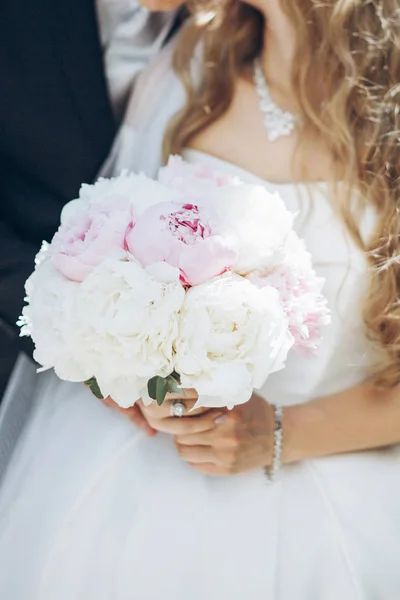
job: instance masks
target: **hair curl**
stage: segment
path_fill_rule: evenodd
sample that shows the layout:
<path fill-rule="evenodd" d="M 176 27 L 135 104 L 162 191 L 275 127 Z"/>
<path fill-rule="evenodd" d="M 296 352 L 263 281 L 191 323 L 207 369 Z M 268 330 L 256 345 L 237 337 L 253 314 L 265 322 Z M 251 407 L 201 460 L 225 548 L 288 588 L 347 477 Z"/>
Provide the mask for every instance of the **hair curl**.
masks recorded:
<path fill-rule="evenodd" d="M 363 311 L 366 329 L 370 338 L 382 352 L 375 374 L 377 384 L 390 387 L 400 383 L 400 12 L 398 0 L 281 0 L 283 8 L 295 26 L 297 48 L 292 78 L 294 88 L 297 93 L 305 126 L 322 135 L 338 168 L 333 180 L 344 180 L 348 194 L 342 199 L 340 210 L 343 220 L 356 244 L 366 255 L 369 264 L 370 284 Z M 174 65 L 186 88 L 188 104 L 175 119 L 166 138 L 166 153 L 179 153 L 196 134 L 223 115 L 233 99 L 235 77 L 261 53 L 264 31 L 263 17 L 256 9 L 236 0 L 214 1 L 193 2 L 194 22 L 183 33 L 175 54 Z M 204 43 L 201 87 L 193 86 L 190 71 L 191 60 L 200 40 Z M 370 239 L 364 240 L 360 230 L 360 211 L 371 208 L 376 216 L 376 228 Z M 359 201 L 354 201 L 354 189 L 360 190 Z M 207 12 L 214 17 L 208 20 L 203 17 Z M 321 98 L 321 80 L 324 84 Z"/>

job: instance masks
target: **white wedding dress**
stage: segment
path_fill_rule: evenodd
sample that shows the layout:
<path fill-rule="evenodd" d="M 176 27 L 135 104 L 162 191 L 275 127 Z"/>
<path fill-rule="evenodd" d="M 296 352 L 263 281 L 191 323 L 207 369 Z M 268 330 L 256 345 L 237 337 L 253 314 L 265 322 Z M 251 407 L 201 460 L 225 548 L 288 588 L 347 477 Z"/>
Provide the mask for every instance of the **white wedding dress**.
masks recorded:
<path fill-rule="evenodd" d="M 101 404 L 81 385 L 61 382 L 50 371 L 38 376 L 28 421 L 10 464 L 0 492 L 0 599 L 5 600 L 244 600 L 398 600 L 400 596 L 400 449 L 396 448 L 311 460 L 284 467 L 277 482 L 269 485 L 262 470 L 228 478 L 205 477 L 190 469 L 179 457 L 170 438 L 160 434 L 150 440 L 122 416 Z M 332 324 L 327 328 L 320 352 L 312 359 L 293 354 L 284 370 L 271 376 L 261 393 L 269 401 L 290 405 L 345 389 L 364 381 L 372 355 L 363 331 L 360 305 L 367 278 L 365 261 L 344 231 L 329 202 L 327 185 L 314 185 L 311 208 L 308 192 L 301 186 L 268 184 L 232 165 L 188 149 L 184 158 L 237 174 L 246 181 L 278 190 L 290 209 L 298 213 L 297 226 L 312 253 L 318 273 L 326 278 L 325 292 L 332 311 Z M 133 118 L 119 141 L 119 167 L 128 165 L 139 139 Z M 151 135 L 140 118 L 141 128 L 147 133 L 136 154 L 142 159 L 163 135 L 159 112 L 150 122 L 158 131 Z M 162 86 L 167 84 L 164 74 L 157 82 L 165 122 L 168 118 L 168 94 L 162 94 Z M 129 135 L 133 146 L 127 151 Z"/>

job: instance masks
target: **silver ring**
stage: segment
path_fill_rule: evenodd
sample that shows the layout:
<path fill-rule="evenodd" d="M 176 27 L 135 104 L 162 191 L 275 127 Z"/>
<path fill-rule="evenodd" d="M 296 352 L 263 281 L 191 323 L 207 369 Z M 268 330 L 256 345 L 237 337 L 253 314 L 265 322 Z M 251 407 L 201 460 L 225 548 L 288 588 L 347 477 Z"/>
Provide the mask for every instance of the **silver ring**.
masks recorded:
<path fill-rule="evenodd" d="M 181 418 L 186 414 L 187 410 L 186 406 L 185 405 L 182 401 L 178 400 L 172 402 L 171 406 L 170 411 L 171 416 L 177 418 Z"/>

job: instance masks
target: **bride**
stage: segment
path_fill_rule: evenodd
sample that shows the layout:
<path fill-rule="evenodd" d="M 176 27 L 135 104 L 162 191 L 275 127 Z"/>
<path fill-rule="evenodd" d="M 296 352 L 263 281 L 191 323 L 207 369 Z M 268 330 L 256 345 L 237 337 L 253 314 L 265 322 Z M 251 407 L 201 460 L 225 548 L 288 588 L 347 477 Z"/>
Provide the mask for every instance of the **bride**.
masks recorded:
<path fill-rule="evenodd" d="M 170 152 L 279 192 L 289 208 L 297 214 L 297 229 L 311 250 L 318 273 L 326 279 L 325 291 L 333 316 L 317 357 L 292 355 L 285 370 L 271 376 L 260 394 L 230 412 L 219 410 L 171 417 L 172 396 L 165 407 L 142 408 L 148 435 L 123 414 L 100 403 L 81 385 L 61 382 L 50 372 L 38 375 L 29 421 L 12 460 L 0 494 L 0 598 L 11 600 L 297 600 L 396 600 L 400 589 L 400 409 L 399 236 L 400 232 L 399 133 L 400 28 L 396 0 L 382 2 L 295 0 L 230 1 L 193 4 L 193 19 L 143 76 L 136 90 L 107 169 L 116 172 L 127 167 L 153 175 Z M 275 405 L 283 405 L 283 462 L 273 483 L 265 476 L 278 449 L 274 421 Z M 189 392 L 182 411 L 192 407 L 195 395 Z M 136 419 L 138 408 L 127 414 Z"/>

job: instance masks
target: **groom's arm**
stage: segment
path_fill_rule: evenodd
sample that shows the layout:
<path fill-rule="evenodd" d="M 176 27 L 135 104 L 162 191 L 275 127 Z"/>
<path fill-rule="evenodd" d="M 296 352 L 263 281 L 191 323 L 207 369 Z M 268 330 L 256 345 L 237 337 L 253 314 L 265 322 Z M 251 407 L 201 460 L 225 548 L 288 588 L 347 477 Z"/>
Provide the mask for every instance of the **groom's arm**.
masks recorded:
<path fill-rule="evenodd" d="M 16 325 L 16 321 L 21 312 L 24 296 L 24 284 L 34 267 L 34 258 L 39 249 L 38 245 L 33 244 L 23 239 L 13 227 L 13 222 L 8 219 L 6 203 L 14 202 L 7 188 L 7 199 L 0 197 L 0 347 L 4 346 L 4 337 L 11 341 L 18 340 L 19 331 Z M 152 52 L 156 53 L 178 15 L 173 9 L 177 8 L 184 3 L 179 0 L 144 0 L 140 2 L 137 0 L 138 7 L 141 5 L 155 11 L 171 11 L 164 15 L 138 15 L 134 39 L 128 40 L 130 45 L 137 49 L 139 71 L 146 65 Z M 24 339 L 20 342 L 26 349 L 30 349 L 30 345 Z M 114 52 L 118 52 L 119 45 L 117 43 Z M 1 197 L 4 191 L 0 184 Z M 0 173 L 3 175 L 4 169 L 0 169 Z M 33 194 L 31 202 L 35 201 Z M 120 45 L 124 50 L 124 43 Z M 38 194 L 42 195 L 40 189 Z"/>
<path fill-rule="evenodd" d="M 26 280 L 34 269 L 34 258 L 38 250 L 36 246 L 21 239 L 3 219 L 0 223 L 0 340 L 1 347 L 18 343 L 21 348 L 30 353 L 32 347 L 30 341 L 24 338 L 19 341 L 19 333 L 16 322 L 21 313 L 25 297 L 24 285 Z"/>
<path fill-rule="evenodd" d="M 33 352 L 33 345 L 30 338 L 19 338 L 19 333 L 16 322 L 23 306 L 25 281 L 32 271 L 34 264 L 34 259 L 37 249 L 33 244 L 26 243 L 17 236 L 4 221 L 0 221 L 0 402 L 18 355 L 22 351 L 31 356 Z"/>

